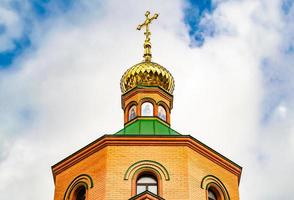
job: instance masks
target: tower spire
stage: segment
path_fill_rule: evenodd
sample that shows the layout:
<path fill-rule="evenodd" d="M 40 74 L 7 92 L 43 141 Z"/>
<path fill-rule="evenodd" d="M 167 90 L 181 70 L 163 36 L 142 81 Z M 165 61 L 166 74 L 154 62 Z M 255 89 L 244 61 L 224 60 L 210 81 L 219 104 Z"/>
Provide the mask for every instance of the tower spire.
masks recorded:
<path fill-rule="evenodd" d="M 145 27 L 146 29 L 144 33 L 145 37 L 146 36 L 144 44 L 144 55 L 143 55 L 145 62 L 150 62 L 152 57 L 151 50 L 151 44 L 150 39 L 151 33 L 149 29 L 149 26 L 153 20 L 158 18 L 159 15 L 156 12 L 153 17 L 150 17 L 150 12 L 148 11 L 146 11 L 145 15 L 146 19 L 145 20 L 142 24 L 138 25 L 137 30 L 141 30 L 142 27 Z"/>

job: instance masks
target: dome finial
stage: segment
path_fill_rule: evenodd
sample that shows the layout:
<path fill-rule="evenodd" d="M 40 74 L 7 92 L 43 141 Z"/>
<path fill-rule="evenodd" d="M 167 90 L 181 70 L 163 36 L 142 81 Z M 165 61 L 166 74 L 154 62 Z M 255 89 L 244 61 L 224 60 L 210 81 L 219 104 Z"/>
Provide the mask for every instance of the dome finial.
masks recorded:
<path fill-rule="evenodd" d="M 151 53 L 151 46 L 150 37 L 151 33 L 149 29 L 149 25 L 153 20 L 158 18 L 159 15 L 157 13 L 152 17 L 151 18 L 149 17 L 150 13 L 149 11 L 146 11 L 145 16 L 146 16 L 146 20 L 142 24 L 138 25 L 137 30 L 141 30 L 142 27 L 146 27 L 144 34 L 146 37 L 144 44 L 144 56 L 145 62 L 147 62 L 151 61 L 152 54 Z"/>

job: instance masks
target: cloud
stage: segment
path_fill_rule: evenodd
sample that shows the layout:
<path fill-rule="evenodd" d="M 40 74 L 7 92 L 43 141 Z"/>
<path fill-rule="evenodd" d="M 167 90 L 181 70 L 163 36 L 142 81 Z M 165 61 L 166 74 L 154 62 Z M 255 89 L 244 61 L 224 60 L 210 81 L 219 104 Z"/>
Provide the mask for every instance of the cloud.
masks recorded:
<path fill-rule="evenodd" d="M 18 38 L 21 36 L 22 32 L 22 23 L 19 15 L 12 9 L 3 3 L 0 3 L 0 24 L 1 28 L 0 35 L 0 52 L 10 50 L 14 48 L 14 45 L 13 40 Z"/>
<path fill-rule="evenodd" d="M 15 62 L 9 69 L 0 71 L 0 177 L 1 181 L 0 190 L 3 199 L 53 199 L 54 188 L 50 166 L 102 135 L 114 133 L 123 126 L 123 118 L 120 102 L 119 80 L 125 70 L 142 59 L 143 34 L 135 30 L 137 24 L 143 19 L 146 8 L 160 13 L 159 21 L 152 24 L 152 39 L 154 60 L 169 69 L 174 76 L 176 81 L 174 109 L 172 113 L 172 126 L 181 133 L 192 135 L 238 163 L 244 167 L 240 188 L 242 199 L 288 199 L 284 194 L 291 195 L 293 190 L 289 174 L 294 166 L 293 99 L 290 91 L 294 84 L 290 78 L 293 73 L 293 56 L 284 50 L 293 40 L 289 35 L 293 30 L 291 23 L 293 7 L 286 14 L 282 12 L 282 2 L 277 0 L 241 1 L 218 1 L 213 12 L 204 16 L 201 20 L 203 25 L 208 24 L 214 31 L 213 35 L 205 35 L 205 42 L 201 47 L 193 48 L 188 47 L 191 42 L 187 24 L 183 22 L 186 3 L 178 0 L 168 4 L 164 1 L 126 1 L 122 4 L 115 0 L 102 3 L 100 1 L 75 4 L 66 13 L 50 16 L 32 27 L 31 33 L 32 45 Z M 284 80 L 283 84 L 270 84 L 265 68 L 272 74 Z M 287 97 L 274 104 L 267 100 L 281 90 Z M 266 105 L 270 108 L 268 123 L 262 122 Z M 283 183 L 280 187 L 275 183 Z M 13 38 L 13 34 L 6 37 Z"/>

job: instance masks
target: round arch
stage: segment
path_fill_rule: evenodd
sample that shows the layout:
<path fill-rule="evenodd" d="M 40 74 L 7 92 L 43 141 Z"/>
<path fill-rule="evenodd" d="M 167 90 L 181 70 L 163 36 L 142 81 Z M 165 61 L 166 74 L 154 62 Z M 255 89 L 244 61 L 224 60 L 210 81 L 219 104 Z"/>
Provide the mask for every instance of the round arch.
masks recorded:
<path fill-rule="evenodd" d="M 222 200 L 230 200 L 230 197 L 228 192 L 224 184 L 216 177 L 212 175 L 208 175 L 204 177 L 201 182 L 201 188 L 206 190 L 207 192 L 209 188 L 210 189 L 217 191 L 221 197 L 219 198 Z"/>
<path fill-rule="evenodd" d="M 73 191 L 77 188 L 81 186 L 84 186 L 87 191 L 89 188 L 93 188 L 94 185 L 93 180 L 88 174 L 81 174 L 73 179 L 67 188 L 65 192 L 63 200 L 70 200 L 71 195 Z"/>
<path fill-rule="evenodd" d="M 131 190 L 131 194 L 132 196 L 136 194 L 136 187 L 137 179 L 143 174 L 150 174 L 154 176 L 157 180 L 158 194 L 159 196 L 163 194 L 163 189 L 162 184 L 163 186 L 163 180 L 167 181 L 171 180 L 168 172 L 166 168 L 161 164 L 155 161 L 149 160 L 142 160 L 137 162 L 136 162 L 129 167 L 126 171 L 124 176 L 124 180 L 128 180 L 131 179 L 131 186 L 132 186 Z"/>
<path fill-rule="evenodd" d="M 154 113 L 155 108 L 154 110 L 154 106 L 151 102 L 147 101 L 141 104 L 141 116 L 144 117 L 153 117 L 155 114 L 154 115 L 155 111 Z"/>
<path fill-rule="evenodd" d="M 161 175 L 159 171 L 153 168 L 147 167 L 142 167 L 138 169 L 134 172 L 134 173 L 131 179 L 131 183 L 132 187 L 131 190 L 131 194 L 132 196 L 136 194 L 137 193 L 136 188 L 139 177 L 143 175 L 143 176 L 147 174 L 148 175 L 154 176 L 156 178 L 157 186 L 157 191 L 159 196 L 163 195 L 162 194 L 162 189 L 163 191 L 162 184 L 162 179 Z"/>
<path fill-rule="evenodd" d="M 128 103 L 124 110 L 124 112 L 128 112 L 129 108 L 134 105 L 137 106 L 138 106 L 138 103 L 136 101 L 132 101 Z"/>
<path fill-rule="evenodd" d="M 125 111 L 125 122 L 130 121 L 138 116 L 138 103 L 135 101 L 133 101 L 129 103 L 126 107 L 124 113 Z M 136 108 L 134 110 L 134 115 L 130 120 L 130 112 L 132 108 L 132 107 Z"/>
<path fill-rule="evenodd" d="M 142 160 L 137 162 L 136 162 L 129 167 L 126 171 L 124 176 L 124 180 L 128 180 L 131 177 L 137 172 L 142 170 L 143 169 L 149 169 L 153 170 L 159 174 L 160 176 L 160 178 L 164 178 L 166 181 L 170 180 L 170 177 L 168 172 L 166 168 L 161 164 L 155 161 L 149 160 Z"/>
<path fill-rule="evenodd" d="M 157 117 L 163 120 L 168 123 L 170 123 L 170 109 L 166 103 L 162 101 L 159 101 L 157 104 L 157 110 L 156 114 L 157 112 Z M 161 106 L 164 110 L 165 112 L 165 118 L 166 118 L 165 120 L 160 117 L 160 112 L 159 110 Z"/>
<path fill-rule="evenodd" d="M 158 106 L 162 106 L 167 110 L 165 111 L 170 112 L 170 109 L 167 104 L 163 101 L 160 101 L 157 103 Z"/>
<path fill-rule="evenodd" d="M 153 99 L 149 97 L 146 97 L 142 98 L 139 102 L 140 106 L 141 105 L 146 102 L 149 102 L 153 104 L 154 107 L 156 105 L 156 101 Z"/>
<path fill-rule="evenodd" d="M 126 122 L 130 121 L 132 120 L 129 120 L 129 113 L 132 106 L 136 106 L 136 115 L 135 119 L 138 115 L 138 103 L 136 101 L 132 101 L 130 102 L 125 106 L 124 111 L 124 123 L 128 123 Z"/>

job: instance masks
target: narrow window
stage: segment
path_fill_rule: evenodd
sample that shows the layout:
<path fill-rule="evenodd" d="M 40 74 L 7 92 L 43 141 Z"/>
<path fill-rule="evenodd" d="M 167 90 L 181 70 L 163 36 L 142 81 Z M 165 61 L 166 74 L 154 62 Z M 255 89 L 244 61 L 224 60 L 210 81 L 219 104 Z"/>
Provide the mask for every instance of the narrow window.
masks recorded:
<path fill-rule="evenodd" d="M 217 200 L 217 197 L 215 193 L 210 189 L 208 191 L 208 200 Z"/>
<path fill-rule="evenodd" d="M 132 120 L 133 119 L 137 116 L 136 111 L 136 105 L 135 105 L 131 106 L 131 108 L 129 109 L 129 113 L 128 120 Z"/>
<path fill-rule="evenodd" d="M 158 193 L 158 187 L 157 180 L 153 175 L 149 174 L 142 174 L 137 180 L 137 194 L 139 194 L 147 190 L 148 191 L 153 193 L 156 194 Z"/>
<path fill-rule="evenodd" d="M 158 105 L 158 117 L 163 120 L 166 121 L 166 111 L 164 107 L 160 105 L 159 107 Z"/>
<path fill-rule="evenodd" d="M 153 116 L 153 104 L 149 102 L 146 102 L 142 104 L 141 107 L 141 115 L 144 116 Z"/>
<path fill-rule="evenodd" d="M 86 198 L 86 188 L 83 186 L 81 186 L 77 188 L 75 192 L 74 200 L 85 200 Z"/>

